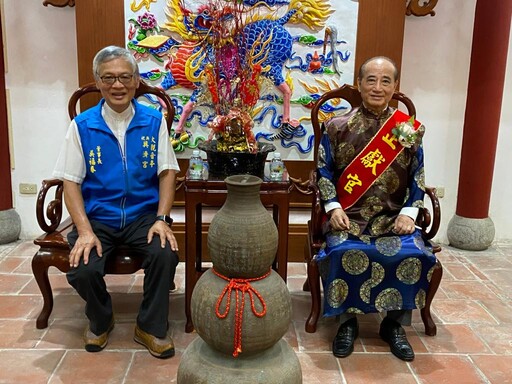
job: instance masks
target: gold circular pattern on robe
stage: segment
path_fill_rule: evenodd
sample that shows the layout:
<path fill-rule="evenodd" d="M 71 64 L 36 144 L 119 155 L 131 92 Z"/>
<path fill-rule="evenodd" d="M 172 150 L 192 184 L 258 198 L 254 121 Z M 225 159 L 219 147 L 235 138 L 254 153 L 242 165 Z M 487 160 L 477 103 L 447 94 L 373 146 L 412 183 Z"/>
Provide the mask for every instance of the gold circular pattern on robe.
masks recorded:
<path fill-rule="evenodd" d="M 410 188 L 408 187 L 407 186 L 406 191 L 403 202 L 402 206 L 403 205 L 405 205 L 405 204 L 409 198 L 410 192 Z"/>
<path fill-rule="evenodd" d="M 322 177 L 318 180 L 318 186 L 323 200 L 328 200 L 333 198 L 336 197 L 336 189 L 332 182 L 327 179 L 328 178 Z"/>
<path fill-rule="evenodd" d="M 344 270 L 348 273 L 352 275 L 358 275 L 366 271 L 369 265 L 369 259 L 367 255 L 362 251 L 354 249 L 352 249 L 345 252 L 342 256 L 341 260 Z"/>
<path fill-rule="evenodd" d="M 360 296 L 362 301 L 368 304 L 370 303 L 370 296 L 371 284 L 372 284 L 371 280 L 367 280 L 361 285 L 360 290 Z"/>
<path fill-rule="evenodd" d="M 420 309 L 425 307 L 426 298 L 426 294 L 425 290 L 421 289 L 420 289 L 416 295 L 415 299 L 415 303 L 417 308 Z"/>
<path fill-rule="evenodd" d="M 377 217 L 372 223 L 370 228 L 371 232 L 371 235 L 375 236 L 379 236 L 383 234 L 388 233 L 393 229 L 394 224 L 394 220 L 391 218 L 384 215 Z"/>
<path fill-rule="evenodd" d="M 372 267 L 371 274 L 370 285 L 373 289 L 375 287 L 383 281 L 385 276 L 385 271 L 384 267 L 380 264 L 376 262 L 372 262 Z"/>
<path fill-rule="evenodd" d="M 424 252 L 425 253 L 429 253 L 430 251 L 427 247 L 424 241 L 420 235 L 416 235 L 415 237 L 414 235 L 413 241 L 417 248 Z"/>
<path fill-rule="evenodd" d="M 325 167 L 326 164 L 324 160 L 326 156 L 326 152 L 324 147 L 321 143 L 318 148 L 318 153 L 317 168 L 321 168 Z"/>
<path fill-rule="evenodd" d="M 404 260 L 399 264 L 397 268 L 396 273 L 398 279 L 405 284 L 413 285 L 419 281 L 421 275 L 422 265 L 420 260 L 413 257 L 411 257 Z"/>
<path fill-rule="evenodd" d="M 402 151 L 397 157 L 395 161 L 404 169 L 408 169 L 407 168 L 409 165 L 410 161 L 410 157 L 409 157 L 407 152 L 406 151 Z"/>
<path fill-rule="evenodd" d="M 361 314 L 364 314 L 364 312 L 358 308 L 354 307 L 352 307 L 348 308 L 345 312 L 346 313 Z"/>
<path fill-rule="evenodd" d="M 425 183 L 424 168 L 422 167 L 415 175 L 414 177 L 415 181 L 420 189 L 423 191 L 425 191 Z"/>
<path fill-rule="evenodd" d="M 433 273 L 436 267 L 436 265 L 435 265 L 430 268 L 430 269 L 427 273 L 427 280 L 430 284 L 432 277 Z"/>
<path fill-rule="evenodd" d="M 364 124 L 364 119 L 365 119 L 362 113 L 357 113 L 350 117 L 347 123 L 347 129 L 352 133 L 360 134 L 364 132 L 369 129 L 368 125 Z"/>
<path fill-rule="evenodd" d="M 368 235 L 362 235 L 361 237 L 360 235 L 360 240 L 364 243 L 368 245 L 372 244 L 371 243 L 371 237 Z"/>
<path fill-rule="evenodd" d="M 419 208 L 424 208 L 424 201 L 422 200 L 417 200 L 412 203 L 413 208 L 414 207 Z"/>
<path fill-rule="evenodd" d="M 387 236 L 376 239 L 375 244 L 378 251 L 382 254 L 386 256 L 393 256 L 397 254 L 400 250 L 402 246 L 401 240 L 399 236 Z"/>
<path fill-rule="evenodd" d="M 403 306 L 403 302 L 401 294 L 397 289 L 393 288 L 387 288 L 378 294 L 375 301 L 375 307 L 379 312 L 393 310 L 401 310 Z"/>
<path fill-rule="evenodd" d="M 327 301 L 329 305 L 333 308 L 339 308 L 346 299 L 348 294 L 348 285 L 344 280 L 340 279 L 334 279 L 330 284 L 328 288 L 327 295 Z"/>
<path fill-rule="evenodd" d="M 338 245 L 342 243 L 348 239 L 348 233 L 345 231 L 333 231 L 327 235 L 326 242 L 328 247 L 333 247 Z"/>
<path fill-rule="evenodd" d="M 400 184 L 399 178 L 396 172 L 389 166 L 377 179 L 375 182 L 376 186 L 383 191 L 390 194 L 394 193 L 398 188 Z"/>
<path fill-rule="evenodd" d="M 353 221 L 349 221 L 349 226 L 348 233 L 354 235 L 354 236 L 358 236 L 360 234 L 361 230 L 360 226 L 355 222 Z"/>
<path fill-rule="evenodd" d="M 363 203 L 360 212 L 361 216 L 367 221 L 368 221 L 374 216 L 380 212 L 383 208 L 381 201 L 378 197 L 374 196 L 369 196 Z"/>
<path fill-rule="evenodd" d="M 336 147 L 334 156 L 337 166 L 340 166 L 345 167 L 351 162 L 355 155 L 355 149 L 353 145 L 349 143 L 345 142 L 343 142 Z"/>

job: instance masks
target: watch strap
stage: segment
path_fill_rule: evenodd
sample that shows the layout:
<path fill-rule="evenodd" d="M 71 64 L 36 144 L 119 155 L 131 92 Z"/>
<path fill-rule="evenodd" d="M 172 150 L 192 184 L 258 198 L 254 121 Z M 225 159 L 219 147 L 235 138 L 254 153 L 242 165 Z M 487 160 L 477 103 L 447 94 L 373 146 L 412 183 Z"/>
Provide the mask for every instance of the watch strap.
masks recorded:
<path fill-rule="evenodd" d="M 156 221 L 160 220 L 165 222 L 170 226 L 172 225 L 173 221 L 173 220 L 170 216 L 166 215 L 157 215 L 155 221 Z"/>

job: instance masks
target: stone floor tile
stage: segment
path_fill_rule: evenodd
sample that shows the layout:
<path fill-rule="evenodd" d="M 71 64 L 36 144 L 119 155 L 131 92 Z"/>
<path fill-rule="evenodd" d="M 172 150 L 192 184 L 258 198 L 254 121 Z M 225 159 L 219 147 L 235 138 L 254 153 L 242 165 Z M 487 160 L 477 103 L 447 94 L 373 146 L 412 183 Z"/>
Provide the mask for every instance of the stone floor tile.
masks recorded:
<path fill-rule="evenodd" d="M 471 355 L 471 358 L 474 362 L 478 368 L 479 368 L 492 384 L 512 384 L 512 356 L 479 355 Z"/>
<path fill-rule="evenodd" d="M 469 384 L 488 383 L 487 379 L 481 375 L 479 371 L 472 362 L 466 355 L 452 355 L 436 354 L 434 355 L 417 355 L 414 361 L 410 363 L 411 367 L 419 382 L 423 384 L 455 383 L 460 384 Z"/>
<path fill-rule="evenodd" d="M 84 351 L 69 350 L 65 355 L 49 381 L 48 384 L 68 383 L 92 384 L 103 383 L 115 384 L 122 383 L 126 372 L 131 363 L 133 356 L 133 352 L 117 351 L 111 351 L 105 350 L 99 353 L 91 353 Z"/>
<path fill-rule="evenodd" d="M 443 283 L 443 290 L 446 294 L 449 299 L 464 299 L 475 300 L 492 299 L 496 298 L 495 293 L 490 290 L 485 283 L 478 281 L 474 281 L 469 284 L 467 282 L 459 281 L 447 281 Z"/>
<path fill-rule="evenodd" d="M 344 382 L 342 378 L 338 363 L 338 359 L 331 354 L 333 353 L 320 353 L 304 352 L 297 354 L 300 362 L 304 384 L 339 384 Z"/>
<path fill-rule="evenodd" d="M 0 295 L 0 319 L 27 318 L 31 318 L 36 312 L 39 313 L 38 308 L 42 307 L 42 297 L 30 296 L 8 295 Z"/>
<path fill-rule="evenodd" d="M 0 294 L 4 294 L 9 295 L 15 294 L 21 291 L 29 282 L 33 277 L 29 275 L 25 275 L 11 274 L 0 273 Z"/>
<path fill-rule="evenodd" d="M 460 280 L 464 281 L 473 280 L 478 280 L 476 276 L 464 265 L 459 263 L 446 263 L 444 264 L 443 265 L 443 272 L 448 272 L 453 276 L 455 280 Z"/>
<path fill-rule="evenodd" d="M 5 383 L 47 383 L 52 376 L 54 371 L 58 365 L 66 351 L 62 350 L 45 351 L 31 350 L 18 350 L 14 354 L 12 350 L 0 350 L 0 382 Z"/>
<path fill-rule="evenodd" d="M 5 319 L 0 321 L 0 349 L 6 349 L 10 348 L 15 349 L 30 349 L 36 347 L 46 332 L 46 330 L 40 330 L 36 329 L 34 322 L 30 320 L 20 319 Z"/>
<path fill-rule="evenodd" d="M 395 384 L 413 384 L 417 383 L 406 362 L 401 361 L 390 353 L 382 354 L 355 353 L 347 358 L 339 359 L 339 363 L 341 368 L 342 373 L 347 383 L 352 384 L 384 383 Z"/>
<path fill-rule="evenodd" d="M 9 255 L 0 260 L 0 274 L 11 273 L 12 273 L 18 269 L 23 263 L 27 261 L 27 259 L 22 257 L 17 257 L 9 256 Z"/>
<path fill-rule="evenodd" d="M 177 382 L 177 373 L 182 352 L 181 353 L 178 349 L 174 357 L 167 359 L 158 359 L 150 355 L 149 353 L 141 351 L 134 353 L 133 359 L 128 369 L 123 384 L 134 384 L 147 383 L 156 384 L 163 383 L 168 384 Z"/>
<path fill-rule="evenodd" d="M 437 326 L 437 333 L 435 337 L 427 336 L 423 334 L 419 334 L 421 339 L 426 348 L 429 353 L 483 353 L 490 352 L 489 348 L 486 345 L 479 337 L 470 326 L 463 324 L 442 324 Z"/>
<path fill-rule="evenodd" d="M 491 326 L 485 325 L 477 325 L 473 327 L 475 331 L 487 344 L 493 353 L 500 354 L 505 354 L 512 355 L 512 324 L 504 324 L 502 325 Z"/>
<path fill-rule="evenodd" d="M 456 299 L 450 299 L 448 300 L 437 300 L 434 309 L 436 314 L 444 323 L 485 324 L 496 324 L 497 322 L 480 304 L 472 300 Z"/>

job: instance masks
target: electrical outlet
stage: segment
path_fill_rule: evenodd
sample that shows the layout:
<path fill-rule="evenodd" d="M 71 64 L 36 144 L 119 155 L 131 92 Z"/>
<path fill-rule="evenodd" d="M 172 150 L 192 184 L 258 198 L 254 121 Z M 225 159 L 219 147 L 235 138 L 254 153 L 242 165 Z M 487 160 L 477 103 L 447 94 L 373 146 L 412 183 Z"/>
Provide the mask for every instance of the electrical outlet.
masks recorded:
<path fill-rule="evenodd" d="M 37 186 L 36 184 L 24 183 L 20 183 L 19 186 L 19 190 L 20 194 L 37 194 Z"/>
<path fill-rule="evenodd" d="M 445 195 L 445 188 L 441 186 L 442 187 L 436 187 L 436 196 L 439 198 L 443 198 Z"/>

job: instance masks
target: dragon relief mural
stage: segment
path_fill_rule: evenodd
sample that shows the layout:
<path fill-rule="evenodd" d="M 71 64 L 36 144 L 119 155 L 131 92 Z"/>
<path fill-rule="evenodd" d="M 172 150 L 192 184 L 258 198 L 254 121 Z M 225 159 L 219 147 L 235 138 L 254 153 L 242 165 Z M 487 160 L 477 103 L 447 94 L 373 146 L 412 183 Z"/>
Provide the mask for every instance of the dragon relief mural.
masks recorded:
<path fill-rule="evenodd" d="M 249 0 L 237 1 L 213 0 L 201 2 L 194 10 L 182 0 L 166 0 L 163 9 L 163 20 L 149 9 L 163 2 L 152 0 L 138 3 L 132 1 L 131 10 L 139 15 L 129 18 L 128 45 L 140 63 L 155 63 L 154 67 L 140 73 L 143 79 L 157 84 L 171 94 L 177 112 L 172 144 L 177 152 L 197 146 L 198 142 L 207 138 L 201 134 L 209 130 L 210 137 L 224 130 L 229 116 L 246 125 L 242 127 L 249 138 L 249 151 L 257 140 L 279 142 L 283 148 L 295 148 L 300 154 L 307 154 L 312 150 L 313 137 L 307 126 L 309 119 L 309 109 L 322 93 L 342 84 L 340 66 L 347 62 L 353 53 L 349 49 L 342 50 L 347 41 L 338 40 L 337 28 L 327 23 L 334 10 L 327 0 Z M 322 113 L 327 117 L 344 106 L 331 104 Z M 293 99 L 294 89 L 298 84 L 304 94 Z M 292 105 L 299 106 L 303 116 L 291 113 Z M 305 47 L 305 54 L 297 54 L 294 46 Z M 293 72 L 304 74 L 302 79 L 293 79 Z M 304 33 L 294 34 L 299 29 L 308 30 L 311 34 Z M 316 35 L 323 30 L 321 38 Z"/>

